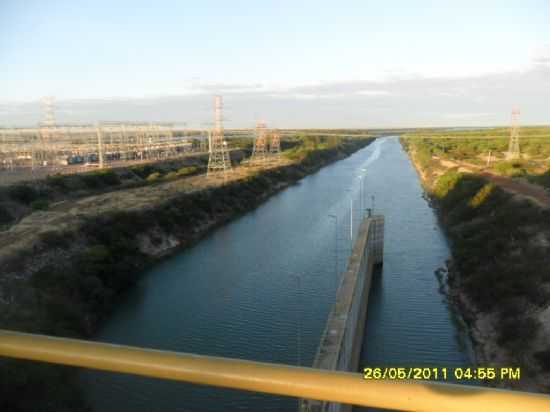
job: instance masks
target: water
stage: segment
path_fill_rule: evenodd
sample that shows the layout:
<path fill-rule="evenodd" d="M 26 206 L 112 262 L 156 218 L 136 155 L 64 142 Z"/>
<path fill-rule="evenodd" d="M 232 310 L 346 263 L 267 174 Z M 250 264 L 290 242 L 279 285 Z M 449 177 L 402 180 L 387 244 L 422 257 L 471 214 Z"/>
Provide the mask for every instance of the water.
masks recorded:
<path fill-rule="evenodd" d="M 381 273 L 374 278 L 370 294 L 365 334 L 360 362 L 361 366 L 378 367 L 448 367 L 448 379 L 452 382 L 452 369 L 456 367 L 471 366 L 468 353 L 471 349 L 469 342 L 459 322 L 449 310 L 445 297 L 440 291 L 441 285 L 433 271 L 443 266 L 450 255 L 449 248 L 433 210 L 427 204 L 415 171 L 406 155 L 395 147 L 394 140 L 385 143 L 381 158 L 368 168 L 369 176 L 385 176 L 385 179 L 368 179 L 369 190 L 374 192 L 386 219 L 384 263 Z M 355 411 L 364 410 L 356 407 Z"/>
<path fill-rule="evenodd" d="M 194 247 L 163 262 L 144 276 L 136 288 L 131 291 L 95 338 L 100 341 L 162 349 L 280 363 L 311 365 L 335 294 L 338 272 L 342 272 L 350 252 L 351 236 L 357 228 L 361 211 L 372 206 L 371 196 L 375 196 L 375 208 L 386 215 L 386 246 L 383 272 L 373 288 L 369 310 L 363 364 L 452 366 L 467 363 L 466 355 L 457 338 L 457 329 L 440 292 L 434 272 L 449 257 L 449 251 L 433 212 L 425 201 L 415 172 L 396 138 L 383 138 L 348 158 L 326 167 L 273 197 L 257 209 L 217 230 Z M 87 398 L 96 412 L 123 411 L 295 411 L 295 399 L 164 381 L 126 375 L 87 371 L 82 373 L 82 384 Z M 350 203 L 354 211 L 350 220 Z"/>

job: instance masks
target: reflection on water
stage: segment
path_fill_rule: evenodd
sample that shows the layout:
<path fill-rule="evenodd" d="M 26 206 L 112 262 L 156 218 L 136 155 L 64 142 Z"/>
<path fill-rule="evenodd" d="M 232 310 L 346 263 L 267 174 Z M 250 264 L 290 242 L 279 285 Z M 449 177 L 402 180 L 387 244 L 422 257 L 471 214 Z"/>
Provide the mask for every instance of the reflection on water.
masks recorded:
<path fill-rule="evenodd" d="M 370 196 L 375 195 L 377 211 L 386 214 L 386 246 L 383 273 L 373 286 L 362 362 L 371 365 L 407 365 L 426 364 L 448 366 L 465 363 L 466 359 L 456 339 L 456 329 L 440 292 L 434 270 L 443 265 L 450 253 L 433 213 L 424 200 L 415 172 L 395 137 L 379 140 L 348 158 L 326 167 L 273 197 L 257 209 L 217 230 L 194 247 L 166 260 L 144 276 L 97 335 L 96 340 L 170 350 L 291 364 L 311 364 L 335 294 L 336 282 L 335 258 L 338 257 L 338 271 L 343 270 L 350 250 L 350 196 L 353 204 L 354 230 L 358 225 L 361 210 L 370 205 Z M 267 395 L 198 386 L 111 373 L 84 371 L 81 376 L 86 395 L 95 411 L 296 411 L 296 400 Z M 338 216 L 338 229 L 335 233 L 335 222 L 328 215 Z"/>

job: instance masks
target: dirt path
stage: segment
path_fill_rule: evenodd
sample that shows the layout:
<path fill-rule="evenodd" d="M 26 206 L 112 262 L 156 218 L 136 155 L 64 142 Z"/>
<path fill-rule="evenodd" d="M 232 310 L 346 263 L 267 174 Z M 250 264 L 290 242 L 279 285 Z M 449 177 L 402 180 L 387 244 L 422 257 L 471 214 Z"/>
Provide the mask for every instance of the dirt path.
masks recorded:
<path fill-rule="evenodd" d="M 539 205 L 546 208 L 550 208 L 550 196 L 544 187 L 521 180 L 495 174 L 486 170 L 480 166 L 464 162 L 460 162 L 437 158 L 440 164 L 446 168 L 458 167 L 460 171 L 471 173 L 476 173 L 484 177 L 508 192 L 520 196 L 530 199 Z"/>
<path fill-rule="evenodd" d="M 543 187 L 524 181 L 497 175 L 487 172 L 482 172 L 481 176 L 485 177 L 505 190 L 511 193 L 516 194 L 528 198 L 532 200 L 541 206 L 546 208 L 550 207 L 550 196 Z"/>

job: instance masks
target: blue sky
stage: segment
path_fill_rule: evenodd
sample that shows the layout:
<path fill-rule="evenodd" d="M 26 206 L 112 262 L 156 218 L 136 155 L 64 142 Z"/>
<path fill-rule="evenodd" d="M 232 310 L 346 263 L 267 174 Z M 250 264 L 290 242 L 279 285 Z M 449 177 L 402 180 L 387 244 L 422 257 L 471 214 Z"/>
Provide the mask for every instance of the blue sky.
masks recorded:
<path fill-rule="evenodd" d="M 209 115 L 210 95 L 222 93 L 235 121 L 234 127 L 245 126 L 261 117 L 276 120 L 280 127 L 345 127 L 489 124 L 507 123 L 512 105 L 520 104 L 527 122 L 550 123 L 550 112 L 540 106 L 545 94 L 550 97 L 550 1 L 308 1 L 166 1 L 121 1 L 1 0 L 0 5 L 0 124 L 39 121 L 39 98 L 48 94 L 57 97 L 60 121 L 99 120 L 113 115 L 106 107 L 115 104 L 117 115 L 127 118 L 160 117 L 197 123 Z M 135 111 L 136 105 L 150 107 L 151 111 Z M 471 103 L 475 98 L 485 100 L 484 106 Z M 193 109 L 193 98 L 201 108 Z M 176 106 L 188 107 L 184 114 Z M 427 100 L 425 91 L 435 94 Z M 99 99 L 109 99 L 108 106 Z M 402 94 L 403 85 L 409 94 Z"/>

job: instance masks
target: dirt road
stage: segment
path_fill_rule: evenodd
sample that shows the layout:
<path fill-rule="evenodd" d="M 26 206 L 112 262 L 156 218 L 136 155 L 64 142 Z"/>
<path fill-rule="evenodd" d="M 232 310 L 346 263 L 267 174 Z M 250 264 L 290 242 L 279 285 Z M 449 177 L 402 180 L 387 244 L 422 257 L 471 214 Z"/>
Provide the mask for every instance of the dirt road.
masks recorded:
<path fill-rule="evenodd" d="M 546 208 L 550 207 L 550 195 L 544 187 L 527 182 L 527 181 L 499 175 L 486 170 L 480 166 L 465 162 L 460 162 L 437 158 L 437 159 L 442 166 L 446 168 L 458 167 L 460 172 L 474 173 L 478 174 L 489 180 L 503 189 L 510 193 L 530 199 L 540 206 Z"/>

